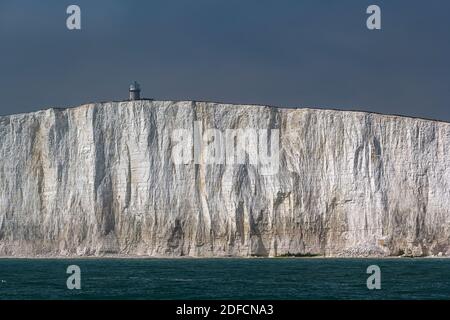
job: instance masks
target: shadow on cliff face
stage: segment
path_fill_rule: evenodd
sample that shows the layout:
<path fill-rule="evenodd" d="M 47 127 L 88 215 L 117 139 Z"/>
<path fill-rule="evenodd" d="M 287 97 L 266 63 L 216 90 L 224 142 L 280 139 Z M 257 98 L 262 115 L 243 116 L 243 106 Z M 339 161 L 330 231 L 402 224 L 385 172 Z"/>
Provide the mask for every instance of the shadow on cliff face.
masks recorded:
<path fill-rule="evenodd" d="M 184 237 L 183 230 L 180 219 L 175 219 L 174 227 L 173 228 L 167 242 L 169 250 L 167 251 L 174 252 L 179 251 L 180 256 L 184 255 L 183 249 Z"/>

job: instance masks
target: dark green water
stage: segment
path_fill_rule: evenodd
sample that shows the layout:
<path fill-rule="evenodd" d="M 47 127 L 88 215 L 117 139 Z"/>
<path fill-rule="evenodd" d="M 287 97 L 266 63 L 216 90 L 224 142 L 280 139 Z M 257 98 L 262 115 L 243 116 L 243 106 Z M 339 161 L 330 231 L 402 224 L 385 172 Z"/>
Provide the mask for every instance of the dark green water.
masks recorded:
<path fill-rule="evenodd" d="M 319 259 L 291 258 L 285 259 L 80 259 L 73 260 L 55 259 L 0 259 L 0 299 L 450 299 L 450 259 Z M 66 268 L 73 263 L 81 268 L 81 290 L 68 290 L 66 284 L 67 277 Z M 381 268 L 381 290 L 368 290 L 366 284 L 367 277 L 366 270 L 368 266 L 375 264 Z"/>

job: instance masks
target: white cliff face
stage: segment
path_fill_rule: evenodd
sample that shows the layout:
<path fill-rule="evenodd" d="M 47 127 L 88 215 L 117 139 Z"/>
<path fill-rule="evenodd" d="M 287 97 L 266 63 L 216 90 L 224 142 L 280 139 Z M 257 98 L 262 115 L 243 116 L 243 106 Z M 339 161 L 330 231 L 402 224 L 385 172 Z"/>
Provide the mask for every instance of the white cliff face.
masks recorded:
<path fill-rule="evenodd" d="M 33 113 L 0 117 L 0 256 L 18 256 L 59 255 L 63 256 L 112 254 L 156 256 L 275 256 L 291 254 L 317 254 L 329 256 L 419 255 L 450 254 L 450 123 L 358 112 L 305 109 L 280 109 L 271 107 L 192 102 L 134 101 L 115 103 L 91 104 L 65 110 L 51 109 Z M 250 143 L 244 163 L 207 164 L 207 151 L 201 147 L 194 160 L 194 152 L 187 154 L 186 163 L 174 162 L 174 150 L 180 143 L 174 136 L 175 130 L 186 129 L 188 141 L 194 137 L 194 124 L 198 124 L 204 135 L 210 127 L 224 133 L 229 129 L 279 129 L 279 164 L 274 174 L 263 174 L 260 166 L 251 163 L 251 154 L 260 151 L 261 144 Z"/>

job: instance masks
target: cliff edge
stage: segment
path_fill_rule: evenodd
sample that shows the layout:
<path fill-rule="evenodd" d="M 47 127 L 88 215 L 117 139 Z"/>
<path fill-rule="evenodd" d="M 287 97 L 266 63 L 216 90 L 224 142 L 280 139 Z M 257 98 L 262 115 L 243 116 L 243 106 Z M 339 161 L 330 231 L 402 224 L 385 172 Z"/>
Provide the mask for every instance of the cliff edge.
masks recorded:
<path fill-rule="evenodd" d="M 185 101 L 181 102 L 141 100 L 137 101 L 90 104 L 68 109 L 50 109 L 32 113 L 0 117 L 0 256 L 81 256 L 122 255 L 155 256 L 260 256 L 307 255 L 342 256 L 450 255 L 450 123 L 360 112 L 312 109 L 295 109 Z"/>

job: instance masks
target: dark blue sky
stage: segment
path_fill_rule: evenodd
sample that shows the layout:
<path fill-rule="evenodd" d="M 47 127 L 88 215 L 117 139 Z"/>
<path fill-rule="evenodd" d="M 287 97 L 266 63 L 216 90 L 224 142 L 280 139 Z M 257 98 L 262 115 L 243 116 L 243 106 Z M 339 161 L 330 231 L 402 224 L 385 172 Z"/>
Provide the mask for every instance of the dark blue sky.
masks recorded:
<path fill-rule="evenodd" d="M 141 82 L 144 97 L 180 100 L 188 99 L 287 106 L 303 106 L 354 109 L 450 120 L 450 0 L 417 1 L 413 0 L 368 1 L 362 0 L 322 1 L 276 0 L 187 0 L 129 1 L 106 0 L 41 1 L 0 0 L 0 115 L 54 107 L 72 106 L 88 102 L 126 99 L 128 83 L 134 80 Z M 366 7 L 376 3 L 382 8 L 382 31 L 369 31 L 366 27 Z M 77 3 L 82 9 L 82 31 L 66 30 L 66 7 Z"/>

